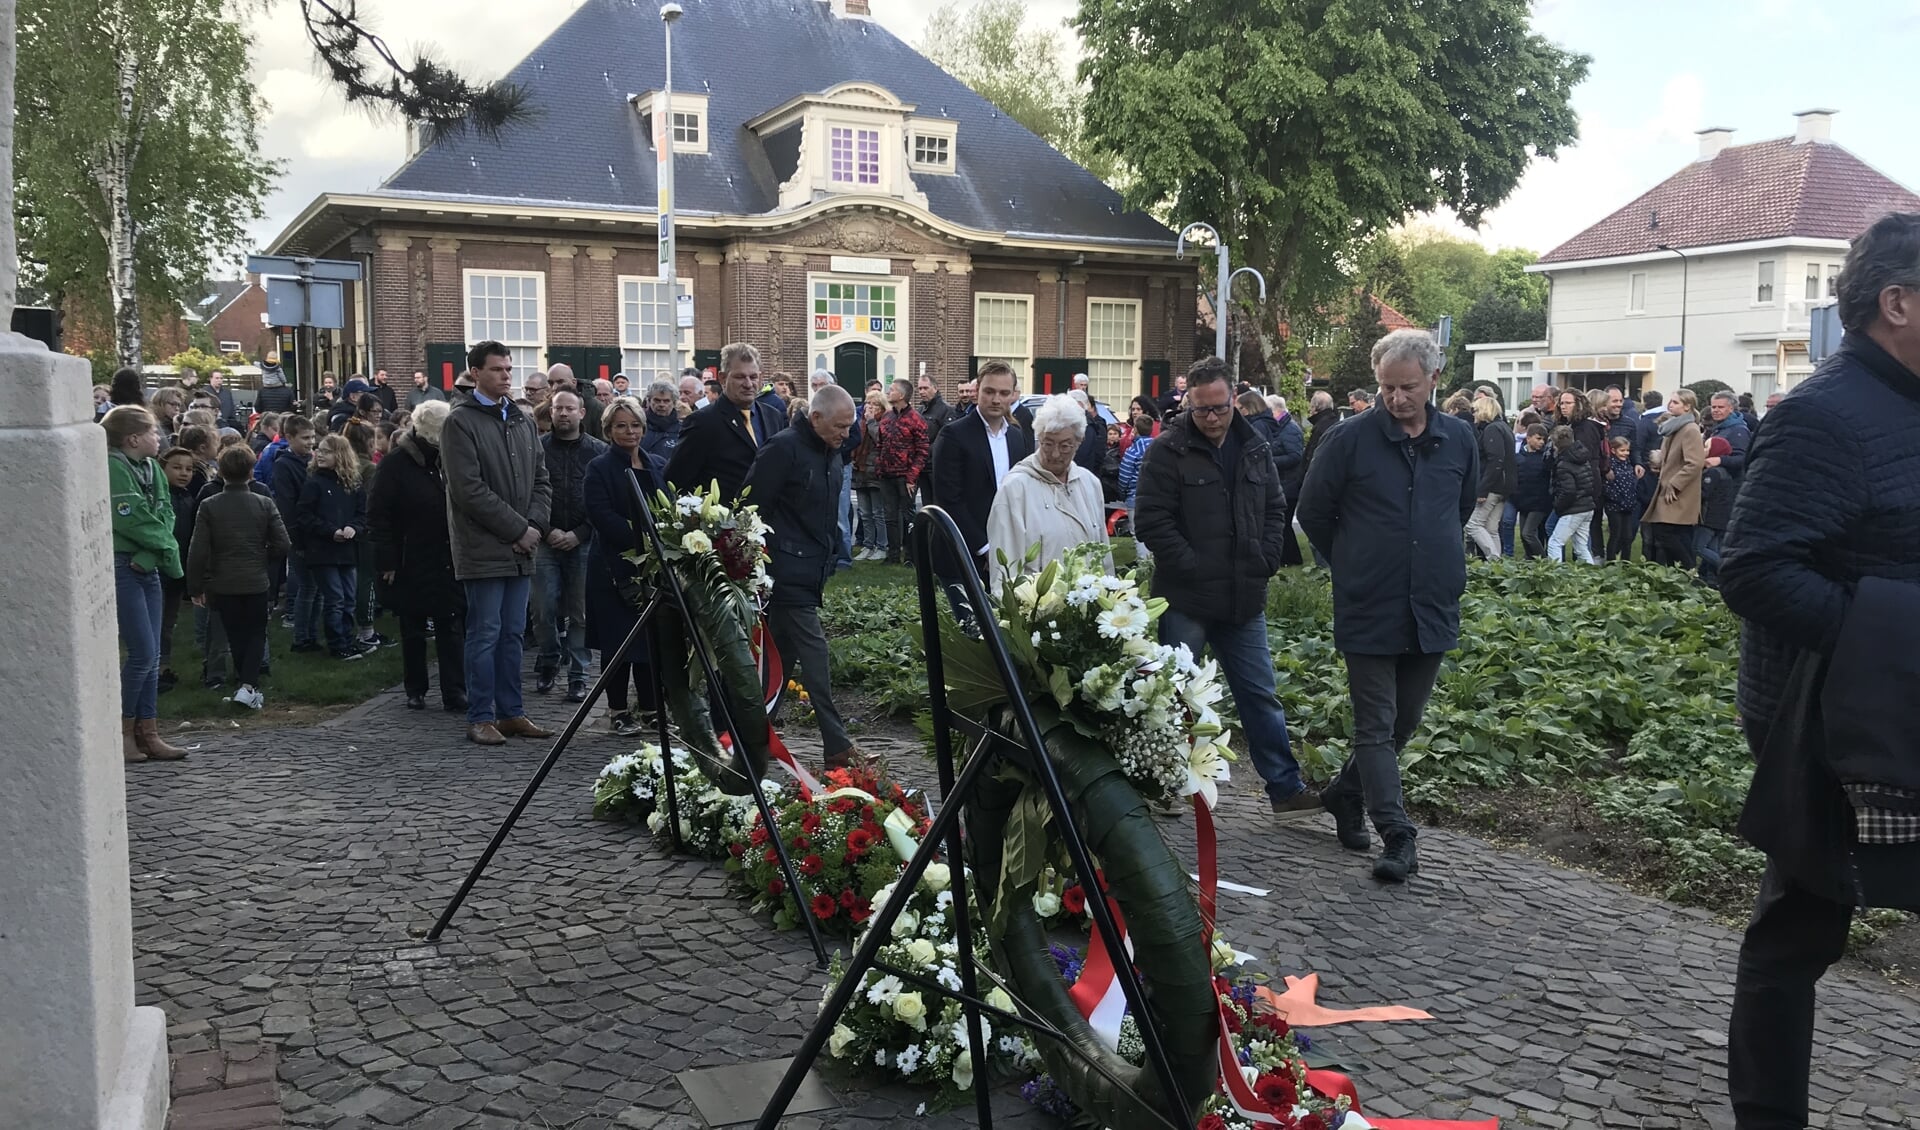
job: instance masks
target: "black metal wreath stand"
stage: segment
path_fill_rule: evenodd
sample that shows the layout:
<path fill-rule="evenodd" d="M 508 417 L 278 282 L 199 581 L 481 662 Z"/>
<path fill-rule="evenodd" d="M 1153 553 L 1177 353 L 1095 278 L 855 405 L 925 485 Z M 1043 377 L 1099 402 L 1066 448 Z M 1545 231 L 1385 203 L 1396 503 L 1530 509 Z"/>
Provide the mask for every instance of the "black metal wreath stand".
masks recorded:
<path fill-rule="evenodd" d="M 676 853 L 682 849 L 677 796 L 660 669 L 656 617 L 664 612 L 681 617 L 708 685 L 710 699 L 718 705 L 724 725 L 743 761 L 746 749 L 707 642 L 687 603 L 685 591 L 672 567 L 661 568 L 662 583 L 641 610 L 633 628 L 595 680 L 585 701 L 580 705 L 425 939 L 436 943 L 606 689 L 613 673 L 624 673 L 624 660 L 646 632 L 653 652 L 659 737 L 667 797 L 669 824 Z M 779 829 L 779 824 L 755 772 L 746 774 L 763 824 L 767 828 L 784 877 L 821 968 L 828 967 L 828 954 L 818 926 L 801 896 L 802 887 Z M 635 523 L 656 559 L 665 561 L 664 549 L 647 497 L 637 475 L 630 469 L 627 476 L 638 516 Z"/>

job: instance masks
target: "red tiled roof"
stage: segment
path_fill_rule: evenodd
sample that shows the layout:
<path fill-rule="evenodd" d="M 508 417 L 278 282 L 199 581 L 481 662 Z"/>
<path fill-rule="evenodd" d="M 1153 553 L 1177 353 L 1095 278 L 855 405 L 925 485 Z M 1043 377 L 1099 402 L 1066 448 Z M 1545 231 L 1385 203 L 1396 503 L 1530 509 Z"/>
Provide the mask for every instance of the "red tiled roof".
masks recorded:
<path fill-rule="evenodd" d="M 1378 311 L 1382 326 L 1388 332 L 1409 328 L 1417 328 L 1413 322 L 1398 310 L 1377 296 L 1371 296 Z"/>
<path fill-rule="evenodd" d="M 1541 264 L 1623 256 L 1656 251 L 1660 244 L 1684 248 L 1792 237 L 1851 239 L 1890 211 L 1920 211 L 1920 197 L 1837 145 L 1822 141 L 1797 143 L 1790 137 L 1726 148 L 1711 160 L 1693 162 L 1619 210 L 1540 257 Z"/>

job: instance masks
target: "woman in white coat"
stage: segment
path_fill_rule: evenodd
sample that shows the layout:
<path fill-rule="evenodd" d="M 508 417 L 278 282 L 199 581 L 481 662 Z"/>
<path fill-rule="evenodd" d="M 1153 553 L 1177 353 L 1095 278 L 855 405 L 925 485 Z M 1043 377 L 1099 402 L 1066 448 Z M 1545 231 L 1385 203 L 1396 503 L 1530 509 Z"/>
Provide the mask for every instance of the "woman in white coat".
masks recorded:
<path fill-rule="evenodd" d="M 1088 543 L 1108 543 L 1102 490 L 1098 477 L 1073 461 L 1085 434 L 1090 417 L 1067 395 L 1049 397 L 1034 414 L 1035 452 L 1013 466 L 999 485 L 987 522 L 988 545 L 994 564 L 990 581 L 997 594 L 1007 573 L 998 563 L 1003 554 L 1014 572 L 1038 572 L 1073 548 Z M 1037 545 L 1039 553 L 1030 559 L 1026 555 Z M 1112 571 L 1111 554 L 1107 557 L 1107 570 Z"/>

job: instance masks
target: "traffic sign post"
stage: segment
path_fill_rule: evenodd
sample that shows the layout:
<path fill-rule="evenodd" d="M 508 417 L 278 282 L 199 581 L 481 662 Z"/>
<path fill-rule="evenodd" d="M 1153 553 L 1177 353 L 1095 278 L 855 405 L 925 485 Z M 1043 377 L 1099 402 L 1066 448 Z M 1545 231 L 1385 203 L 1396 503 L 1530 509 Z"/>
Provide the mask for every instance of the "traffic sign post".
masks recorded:
<path fill-rule="evenodd" d="M 362 281 L 362 268 L 359 262 L 317 259 L 310 257 L 282 257 L 249 255 L 245 269 L 262 277 L 267 292 L 269 321 L 274 325 L 294 326 L 296 332 L 295 397 L 304 403 L 317 385 L 314 371 L 317 367 L 317 329 L 345 329 L 345 283 Z"/>

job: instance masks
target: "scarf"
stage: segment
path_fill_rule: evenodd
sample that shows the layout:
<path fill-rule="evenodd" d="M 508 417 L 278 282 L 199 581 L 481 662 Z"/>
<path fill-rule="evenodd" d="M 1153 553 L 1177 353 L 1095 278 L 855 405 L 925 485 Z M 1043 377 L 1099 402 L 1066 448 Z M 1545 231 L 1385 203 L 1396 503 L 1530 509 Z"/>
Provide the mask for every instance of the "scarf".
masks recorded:
<path fill-rule="evenodd" d="M 1676 415 L 1670 414 L 1658 424 L 1658 433 L 1663 438 L 1670 436 L 1688 424 L 1695 422 L 1695 413 L 1687 412 Z"/>

